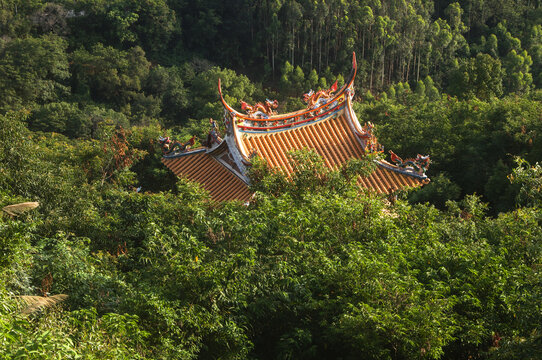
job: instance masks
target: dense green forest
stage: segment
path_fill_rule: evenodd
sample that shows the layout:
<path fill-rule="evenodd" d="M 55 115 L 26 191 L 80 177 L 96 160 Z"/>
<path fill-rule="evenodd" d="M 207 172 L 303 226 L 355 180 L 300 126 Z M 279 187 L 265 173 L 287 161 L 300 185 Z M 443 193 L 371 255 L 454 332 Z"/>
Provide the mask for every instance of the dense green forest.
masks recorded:
<path fill-rule="evenodd" d="M 0 207 L 5 209 L 0 217 L 0 359 L 539 359 L 542 352 L 542 11 L 540 0 L 385 1 L 375 0 L 234 0 L 230 1 L 116 0 L 0 0 Z M 351 182 L 355 175 L 372 171 L 370 158 L 336 170 L 327 169 L 313 152 L 292 153 L 297 170 L 288 181 L 256 159 L 250 171 L 255 198 L 247 205 L 235 202 L 217 204 L 196 184 L 177 179 L 162 164 L 157 137 L 166 134 L 181 140 L 208 134 L 209 117 L 220 119 L 223 112 L 216 89 L 219 77 L 229 104 L 278 98 L 281 112 L 303 108 L 302 92 L 326 87 L 348 75 L 354 50 L 359 64 L 354 107 L 360 122 L 373 121 L 380 143 L 402 156 L 431 155 L 430 183 L 419 190 L 403 191 L 395 201 L 360 190 Z M 3 207 L 31 202 L 23 207 Z"/>

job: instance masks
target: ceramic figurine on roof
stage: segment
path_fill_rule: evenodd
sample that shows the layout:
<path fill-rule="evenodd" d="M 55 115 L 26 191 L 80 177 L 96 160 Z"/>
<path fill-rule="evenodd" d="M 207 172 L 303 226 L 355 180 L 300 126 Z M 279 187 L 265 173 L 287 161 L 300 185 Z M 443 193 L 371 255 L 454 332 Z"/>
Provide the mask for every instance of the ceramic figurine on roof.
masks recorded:
<path fill-rule="evenodd" d="M 211 148 L 216 145 L 220 144 L 222 142 L 222 138 L 219 135 L 218 130 L 218 126 L 216 122 L 216 121 L 211 118 L 210 117 L 210 122 L 211 128 L 209 132 L 206 141 L 202 144 L 205 146 L 209 148 Z"/>
<path fill-rule="evenodd" d="M 337 80 L 328 90 L 320 90 L 315 93 L 312 89 L 307 93 L 303 95 L 304 102 L 307 103 L 307 109 L 313 109 L 322 105 L 328 102 L 333 95 L 333 93 L 338 89 Z"/>
<path fill-rule="evenodd" d="M 220 79 L 217 87 L 224 110 L 225 135 L 223 139 L 218 138 L 216 125 L 212 128 L 204 147 L 176 154 L 164 156 L 163 161 L 176 175 L 198 182 L 209 191 L 213 199 L 218 201 L 233 200 L 248 201 L 252 196 L 248 187 L 247 169 L 251 164 L 253 156 L 263 157 L 270 166 L 280 170 L 287 176 L 294 171 L 288 155 L 289 151 L 309 148 L 315 150 L 330 168 L 338 168 L 353 158 L 361 158 L 370 153 L 382 153 L 383 149 L 373 131 L 374 125 L 368 121 L 362 128 L 352 107 L 354 92 L 354 81 L 357 70 L 355 55 L 353 53 L 352 71 L 344 85 L 339 88 L 336 82 L 328 90 L 312 91 L 303 96 L 307 104 L 306 109 L 284 114 L 276 114 L 274 110 L 278 107 L 278 102 L 267 100 L 265 104 L 258 104 L 251 106 L 241 101 L 241 110 L 236 110 L 225 101 L 222 92 Z M 430 182 L 425 173 L 429 165 L 429 157 L 418 156 L 418 158 L 398 161 L 399 157 L 395 155 L 391 163 L 381 159 L 376 160 L 376 169 L 371 175 L 364 177 L 359 176 L 357 180 L 359 186 L 379 193 L 390 194 L 406 187 L 418 187 Z M 246 109 L 247 113 L 239 112 Z"/>
<path fill-rule="evenodd" d="M 254 105 L 250 105 L 243 101 L 240 101 L 241 109 L 246 111 L 248 115 L 252 118 L 265 119 L 270 118 L 268 117 L 277 113 L 273 110 L 278 108 L 278 100 L 272 100 L 266 99 L 265 103 L 257 103 Z"/>
<path fill-rule="evenodd" d="M 177 152 L 184 152 L 191 148 L 189 147 L 195 144 L 195 136 L 194 136 L 183 144 L 175 140 L 173 140 L 168 137 L 159 137 L 159 142 L 161 146 L 163 153 L 166 155 Z"/>
<path fill-rule="evenodd" d="M 384 151 L 382 145 L 378 143 L 377 139 L 373 132 L 374 126 L 373 122 L 367 122 L 362 128 L 362 133 L 356 133 L 362 140 L 364 143 L 365 152 L 369 153 L 381 153 Z"/>
<path fill-rule="evenodd" d="M 366 123 L 365 124 L 362 128 L 362 133 L 359 135 L 363 138 L 369 138 L 374 137 L 373 131 L 374 129 L 374 124 L 370 121 Z"/>
<path fill-rule="evenodd" d="M 423 156 L 418 154 L 415 160 L 411 158 L 404 160 L 398 156 L 392 151 L 389 151 L 390 155 L 391 161 L 395 163 L 399 167 L 406 169 L 410 168 L 417 172 L 421 174 L 425 173 L 429 167 L 430 163 L 430 156 Z"/>

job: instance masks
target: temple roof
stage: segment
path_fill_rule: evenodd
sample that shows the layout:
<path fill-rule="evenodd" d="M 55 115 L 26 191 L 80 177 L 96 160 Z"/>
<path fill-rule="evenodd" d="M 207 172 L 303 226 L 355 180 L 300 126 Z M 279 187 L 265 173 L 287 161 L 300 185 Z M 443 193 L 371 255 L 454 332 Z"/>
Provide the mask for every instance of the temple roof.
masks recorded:
<path fill-rule="evenodd" d="M 219 79 L 219 95 L 225 110 L 224 117 L 226 136 L 219 144 L 212 147 L 189 151 L 176 156 L 165 157 L 163 161 L 175 174 L 199 182 L 210 192 L 213 199 L 220 201 L 235 199 L 245 201 L 249 199 L 251 195 L 247 185 L 250 181 L 245 175 L 251 157 L 259 156 L 265 159 L 271 167 L 280 169 L 287 175 L 293 171 L 288 155 L 291 150 L 313 149 L 322 157 L 326 165 L 331 168 L 338 168 L 352 158 L 363 158 L 366 154 L 383 151 L 372 131 L 374 126 L 369 122 L 362 128 L 352 107 L 354 92 L 353 85 L 357 67 L 354 54 L 352 72 L 344 85 L 339 90 L 334 83 L 330 90 L 306 93 L 304 98 L 308 104 L 306 109 L 286 114 L 276 115 L 273 110 L 277 106 L 277 102 L 268 101 L 251 106 L 242 102 L 243 107 L 248 109 L 248 114 L 244 114 L 236 110 L 224 100 Z M 358 184 L 362 187 L 388 194 L 406 187 L 418 187 L 430 181 L 424 173 L 429 161 L 428 157 L 403 160 L 393 153 L 392 158 L 396 165 L 383 160 L 377 160 L 377 169 L 369 177 L 359 177 Z M 427 161 L 423 166 L 419 164 L 419 159 Z"/>
<path fill-rule="evenodd" d="M 217 201 L 226 201 L 234 199 L 244 201 L 248 201 L 252 195 L 244 181 L 222 163 L 211 155 L 207 153 L 205 148 L 201 148 L 184 153 L 163 158 L 162 162 L 179 177 L 188 179 L 200 183 L 202 187 L 208 191 L 213 199 Z"/>

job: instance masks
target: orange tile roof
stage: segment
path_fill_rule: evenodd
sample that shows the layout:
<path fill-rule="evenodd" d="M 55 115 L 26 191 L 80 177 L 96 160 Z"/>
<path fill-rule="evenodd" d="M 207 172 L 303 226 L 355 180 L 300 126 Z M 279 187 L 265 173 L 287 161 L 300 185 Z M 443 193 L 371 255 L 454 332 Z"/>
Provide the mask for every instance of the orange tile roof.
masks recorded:
<path fill-rule="evenodd" d="M 176 156 L 164 157 L 163 162 L 177 175 L 198 182 L 209 191 L 213 199 L 220 201 L 236 199 L 245 201 L 250 199 L 251 194 L 246 183 L 245 171 L 252 155 L 257 154 L 267 161 L 271 167 L 279 168 L 288 175 L 294 170 L 289 162 L 288 151 L 304 149 L 314 149 L 323 159 L 326 165 L 331 168 L 338 168 L 353 158 L 364 158 L 366 151 L 382 151 L 372 131 L 372 124 L 361 127 L 352 108 L 352 101 L 354 94 L 353 84 L 357 69 L 357 62 L 353 53 L 353 68 L 348 81 L 338 90 L 329 89 L 324 102 L 316 102 L 306 109 L 287 114 L 275 115 L 268 112 L 255 115 L 257 113 L 242 114 L 226 103 L 222 94 L 220 79 L 218 84 L 220 99 L 225 109 L 224 122 L 226 129 L 226 136 L 221 144 L 211 149 L 193 150 Z M 412 169 L 402 168 L 379 159 L 375 171 L 367 177 L 359 177 L 358 184 L 362 187 L 387 194 L 406 187 L 417 187 L 430 181 L 425 175 L 417 173 Z"/>
<path fill-rule="evenodd" d="M 313 149 L 323 158 L 326 165 L 331 168 L 337 168 L 353 158 L 363 158 L 365 154 L 362 144 L 350 127 L 349 126 L 344 111 L 314 123 L 290 129 L 273 132 L 240 132 L 240 138 L 248 154 L 255 153 L 267 160 L 271 167 L 280 168 L 289 175 L 293 170 L 288 160 L 288 151 L 306 148 Z M 372 174 L 365 178 L 360 177 L 358 183 L 363 187 L 375 190 L 376 192 L 388 194 L 404 187 L 418 187 L 429 180 L 403 173 L 394 165 L 384 162 L 378 162 L 378 166 Z"/>
<path fill-rule="evenodd" d="M 367 177 L 360 177 L 357 183 L 366 188 L 372 189 L 379 193 L 389 194 L 401 189 L 408 187 L 417 187 L 429 182 L 429 178 L 423 178 L 406 174 L 403 172 L 398 171 L 397 167 L 384 161 L 377 161 L 378 165 L 374 172 Z"/>
<path fill-rule="evenodd" d="M 288 151 L 306 148 L 313 149 L 323 158 L 326 165 L 333 168 L 340 166 L 352 158 L 360 158 L 364 157 L 364 150 L 349 127 L 343 114 L 335 118 L 332 116 L 325 120 L 295 128 L 271 133 L 242 133 L 241 139 L 245 148 L 249 154 L 254 152 L 267 160 L 271 167 L 281 167 L 287 174 L 291 174 L 292 168 L 288 162 Z"/>
<path fill-rule="evenodd" d="M 202 149 L 200 150 L 194 150 L 175 157 L 163 157 L 162 162 L 176 175 L 200 183 L 202 187 L 208 191 L 213 199 L 217 201 L 225 201 L 234 200 L 249 201 L 252 195 L 246 183 L 244 182 L 231 171 L 218 161 Z"/>

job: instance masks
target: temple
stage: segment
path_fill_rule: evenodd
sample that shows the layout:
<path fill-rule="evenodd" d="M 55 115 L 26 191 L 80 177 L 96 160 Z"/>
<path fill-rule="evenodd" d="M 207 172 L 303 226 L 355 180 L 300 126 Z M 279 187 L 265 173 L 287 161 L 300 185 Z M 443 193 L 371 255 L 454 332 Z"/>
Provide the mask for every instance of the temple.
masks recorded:
<path fill-rule="evenodd" d="M 332 168 L 337 168 L 352 158 L 361 158 L 370 153 L 382 153 L 383 149 L 373 133 L 373 125 L 369 122 L 361 126 L 352 107 L 354 92 L 353 86 L 357 68 L 355 54 L 353 54 L 352 72 L 343 86 L 338 88 L 336 82 L 329 90 L 311 91 L 303 96 L 307 105 L 306 109 L 286 114 L 276 114 L 275 110 L 278 106 L 278 102 L 269 100 L 252 106 L 241 101 L 241 108 L 247 113 L 241 113 L 228 104 L 223 97 L 220 80 L 218 86 L 219 95 L 224 108 L 224 118 L 225 136 L 221 139 L 215 122 L 211 120 L 212 129 L 202 147 L 191 149 L 186 145 L 193 144 L 193 138 L 186 144 L 175 143 L 176 148 L 169 148 L 161 161 L 178 176 L 200 183 L 216 201 L 240 200 L 249 201 L 252 195 L 249 186 L 250 181 L 246 175 L 252 157 L 259 156 L 265 159 L 271 167 L 281 169 L 287 177 L 293 170 L 289 160 L 288 151 L 303 149 L 314 149 L 323 159 L 326 165 Z M 389 194 L 407 187 L 418 187 L 429 182 L 429 178 L 425 174 L 430 162 L 429 157 L 419 155 L 414 159 L 402 159 L 390 150 L 391 163 L 377 156 L 376 169 L 370 176 L 357 178 L 359 186 L 370 189 L 378 193 Z"/>

